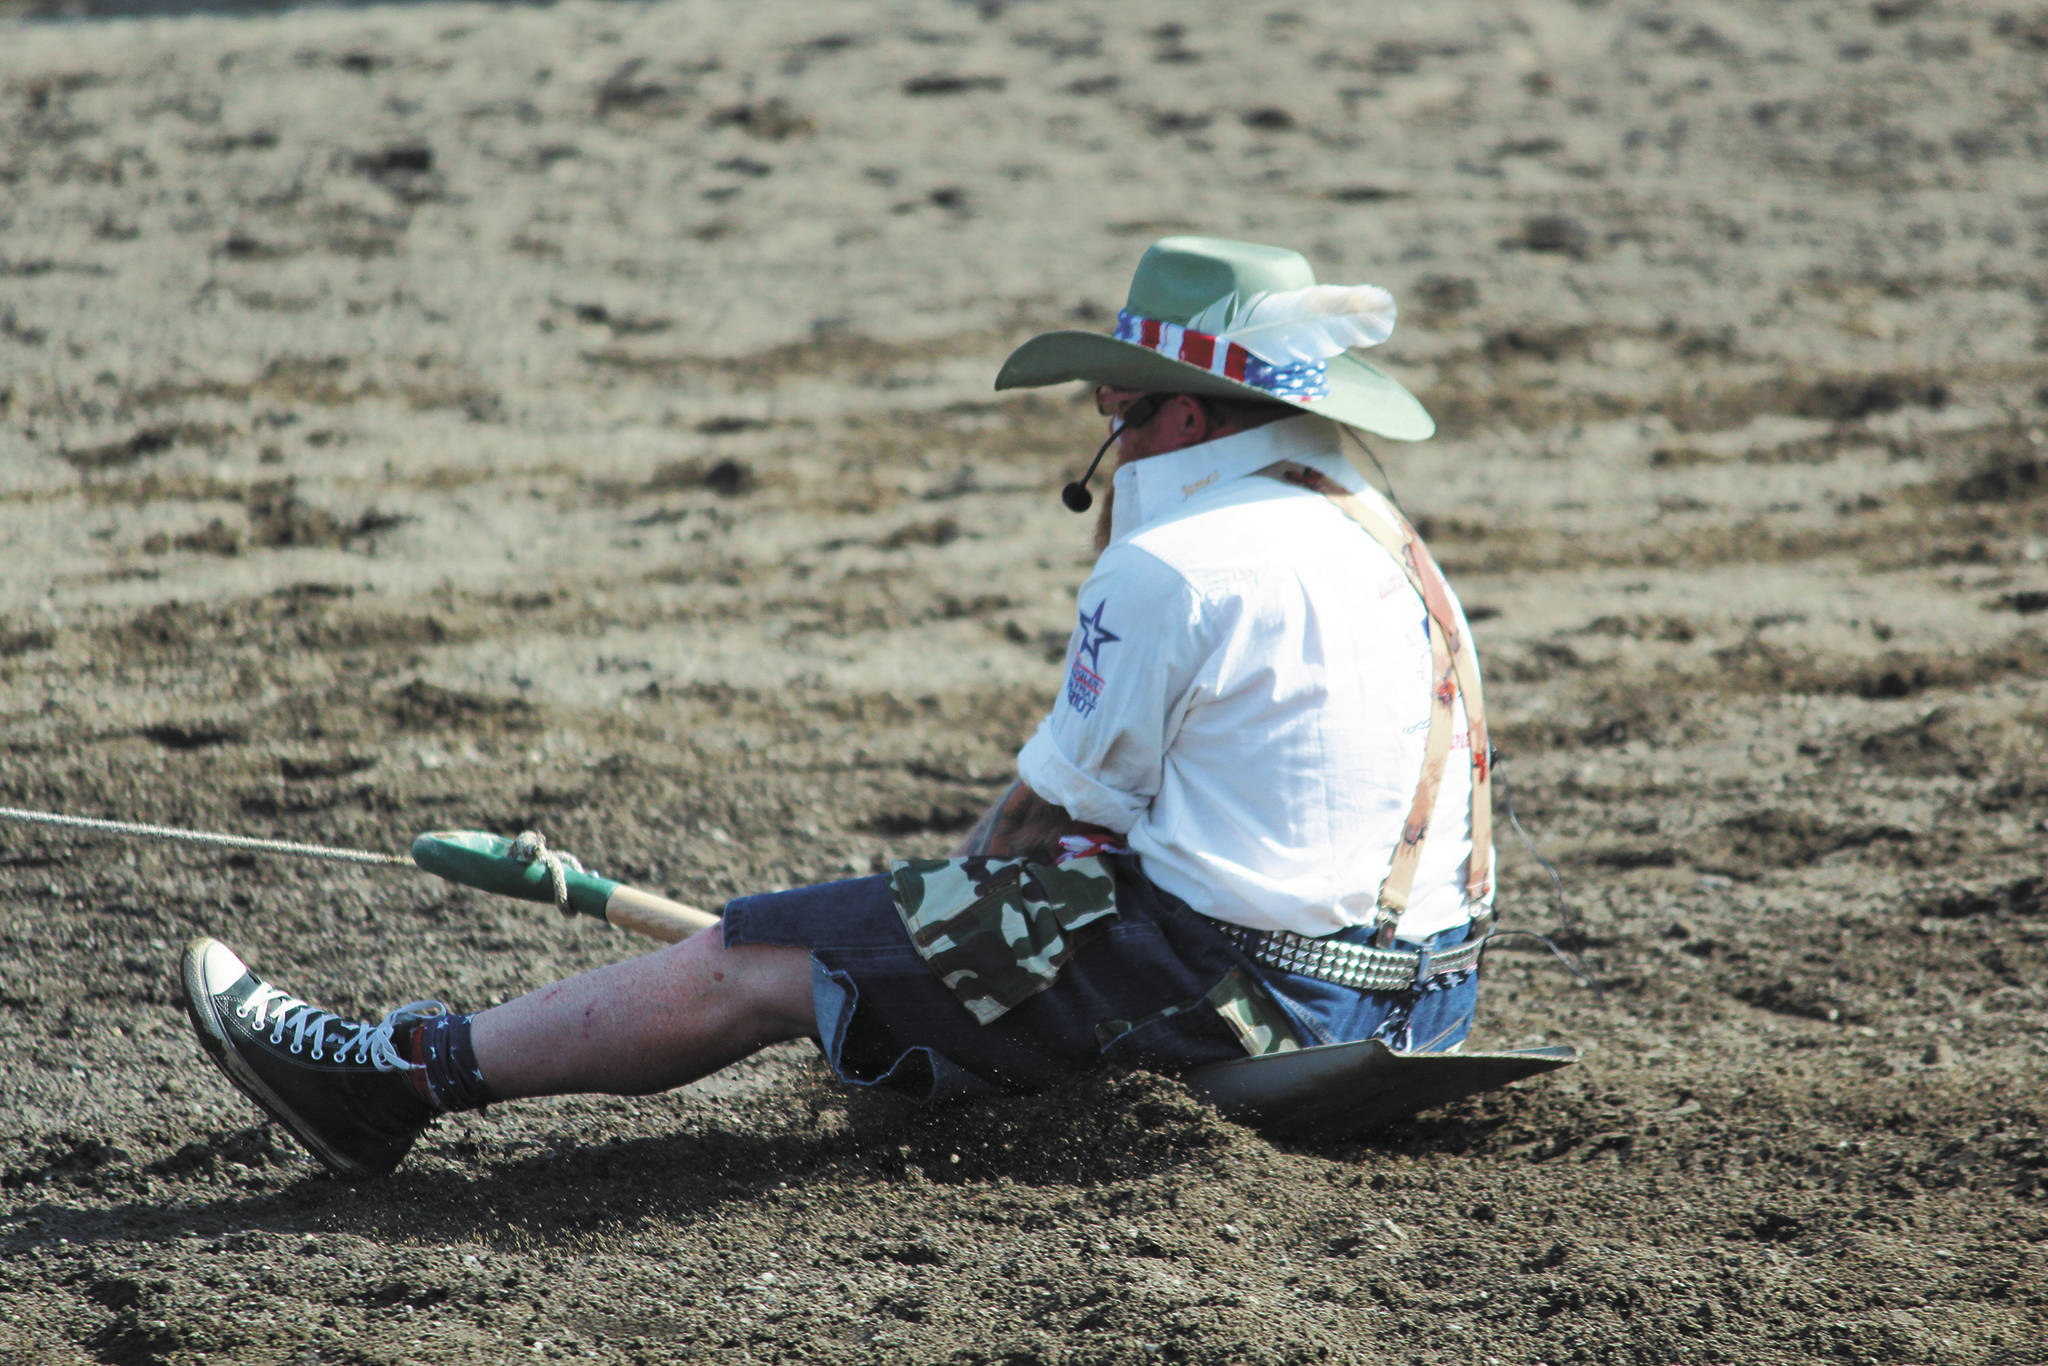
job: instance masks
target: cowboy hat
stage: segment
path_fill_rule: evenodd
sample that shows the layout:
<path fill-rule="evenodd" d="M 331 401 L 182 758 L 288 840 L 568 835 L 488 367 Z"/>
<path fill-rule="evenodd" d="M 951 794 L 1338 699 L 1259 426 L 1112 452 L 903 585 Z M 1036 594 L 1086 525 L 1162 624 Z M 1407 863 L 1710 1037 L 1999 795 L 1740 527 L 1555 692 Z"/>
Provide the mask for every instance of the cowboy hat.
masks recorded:
<path fill-rule="evenodd" d="M 1433 435 L 1436 424 L 1417 399 L 1393 379 L 1350 353 L 1349 348 L 1376 344 L 1392 333 L 1393 298 L 1378 287 L 1317 285 L 1307 259 L 1292 250 L 1247 242 L 1190 236 L 1161 239 L 1147 250 L 1138 265 L 1114 335 L 1063 329 L 1030 338 L 1006 359 L 994 383 L 998 390 L 1082 380 L 1121 389 L 1278 401 L 1379 435 L 1420 441 Z"/>

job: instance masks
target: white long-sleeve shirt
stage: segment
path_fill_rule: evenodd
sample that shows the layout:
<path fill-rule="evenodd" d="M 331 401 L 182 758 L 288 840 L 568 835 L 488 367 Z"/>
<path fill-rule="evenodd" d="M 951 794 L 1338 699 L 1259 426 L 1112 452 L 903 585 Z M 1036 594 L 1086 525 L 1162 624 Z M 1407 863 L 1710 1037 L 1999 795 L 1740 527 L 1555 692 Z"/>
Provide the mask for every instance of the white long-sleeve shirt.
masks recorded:
<path fill-rule="evenodd" d="M 1423 603 L 1392 556 L 1324 496 L 1253 472 L 1283 458 L 1311 466 L 1371 502 L 1379 499 L 1340 452 L 1335 424 L 1310 414 L 1125 465 L 1116 472 L 1111 541 L 1082 588 L 1063 692 L 1017 759 L 1020 777 L 1039 795 L 1083 820 L 1120 832 L 1153 883 L 1217 920 L 1317 936 L 1375 920 L 1375 903 L 1420 776 L 1431 699 L 1431 659 Z M 1454 741 L 1399 936 L 1415 940 L 1465 922 L 1464 879 L 1471 848 L 1469 739 L 1461 700 L 1454 713 Z"/>

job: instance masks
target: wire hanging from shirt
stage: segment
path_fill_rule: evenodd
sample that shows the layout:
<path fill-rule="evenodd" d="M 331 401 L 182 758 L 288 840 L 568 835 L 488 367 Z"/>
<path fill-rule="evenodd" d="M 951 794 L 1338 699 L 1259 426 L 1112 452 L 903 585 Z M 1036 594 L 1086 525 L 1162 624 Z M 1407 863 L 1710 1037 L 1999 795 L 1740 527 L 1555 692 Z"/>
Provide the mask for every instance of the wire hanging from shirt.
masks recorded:
<path fill-rule="evenodd" d="M 1378 472 L 1388 500 L 1405 519 L 1408 515 L 1393 488 L 1391 480 L 1385 468 L 1371 447 L 1358 433 L 1355 429 L 1345 424 L 1342 428 L 1345 435 L 1352 440 L 1367 457 Z"/>

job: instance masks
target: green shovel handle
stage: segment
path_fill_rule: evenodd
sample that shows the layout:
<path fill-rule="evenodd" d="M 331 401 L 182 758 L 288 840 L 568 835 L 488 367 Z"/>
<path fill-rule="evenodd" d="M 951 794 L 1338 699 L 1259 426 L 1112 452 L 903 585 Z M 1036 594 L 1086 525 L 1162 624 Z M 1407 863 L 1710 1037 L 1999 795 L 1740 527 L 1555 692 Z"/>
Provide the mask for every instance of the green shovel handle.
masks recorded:
<path fill-rule="evenodd" d="M 513 856 L 513 840 L 478 831 L 444 831 L 422 834 L 413 842 L 411 854 L 419 868 L 454 882 L 502 895 L 548 904 L 556 902 L 553 878 L 545 864 Z M 643 892 L 585 870 L 563 868 L 570 909 L 666 942 L 674 942 L 718 923 L 718 918 L 707 912 Z"/>

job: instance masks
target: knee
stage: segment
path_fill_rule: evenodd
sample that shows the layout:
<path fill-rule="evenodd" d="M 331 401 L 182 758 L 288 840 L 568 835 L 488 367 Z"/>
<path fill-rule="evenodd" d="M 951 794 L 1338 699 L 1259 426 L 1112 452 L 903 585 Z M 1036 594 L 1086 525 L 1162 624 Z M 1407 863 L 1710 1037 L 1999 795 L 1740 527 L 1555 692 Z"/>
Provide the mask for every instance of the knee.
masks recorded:
<path fill-rule="evenodd" d="M 663 951 L 676 956 L 684 978 L 694 979 L 711 1009 L 762 1044 L 814 1034 L 811 952 L 803 947 L 748 944 L 727 946 L 718 930 L 708 930 Z"/>

